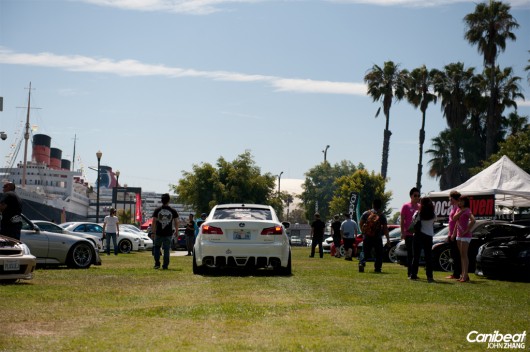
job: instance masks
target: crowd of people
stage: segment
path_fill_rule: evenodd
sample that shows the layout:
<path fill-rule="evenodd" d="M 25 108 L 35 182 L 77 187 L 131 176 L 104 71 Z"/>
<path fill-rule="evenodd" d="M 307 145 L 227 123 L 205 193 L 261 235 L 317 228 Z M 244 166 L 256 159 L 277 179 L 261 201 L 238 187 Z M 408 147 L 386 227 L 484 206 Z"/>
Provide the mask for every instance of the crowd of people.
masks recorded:
<path fill-rule="evenodd" d="M 410 280 L 418 280 L 419 259 L 423 256 L 425 264 L 427 282 L 434 282 L 432 249 L 433 245 L 434 225 L 437 220 L 433 202 L 429 197 L 422 197 L 418 188 L 414 187 L 409 191 L 410 201 L 403 204 L 400 213 L 400 221 L 401 239 L 405 241 L 407 252 L 407 275 Z M 384 249 L 383 236 L 389 245 L 388 221 L 382 210 L 382 203 L 380 199 L 375 199 L 372 203 L 372 209 L 365 211 L 359 219 L 359 224 L 352 220 L 349 212 L 342 214 L 345 220 L 341 221 L 339 215 L 335 215 L 331 227 L 331 233 L 335 248 L 340 248 L 341 242 L 344 247 L 345 259 L 351 261 L 356 252 L 355 239 L 361 231 L 363 238 L 363 252 L 359 253 L 359 272 L 363 272 L 368 259 L 374 259 L 374 273 L 380 273 L 382 269 L 382 262 Z M 468 272 L 469 262 L 468 251 L 475 219 L 470 209 L 470 199 L 453 190 L 450 195 L 449 230 L 447 240 L 451 246 L 451 255 L 453 259 L 453 273 L 445 278 L 466 282 L 470 281 Z M 317 246 L 319 248 L 320 259 L 324 256 L 322 246 L 324 236 L 325 222 L 320 218 L 320 214 L 316 213 L 315 218 L 311 225 L 311 252 L 310 257 L 314 257 Z M 334 257 L 341 258 L 341 253 L 337 250 Z M 371 258 L 373 252 L 376 258 Z"/>

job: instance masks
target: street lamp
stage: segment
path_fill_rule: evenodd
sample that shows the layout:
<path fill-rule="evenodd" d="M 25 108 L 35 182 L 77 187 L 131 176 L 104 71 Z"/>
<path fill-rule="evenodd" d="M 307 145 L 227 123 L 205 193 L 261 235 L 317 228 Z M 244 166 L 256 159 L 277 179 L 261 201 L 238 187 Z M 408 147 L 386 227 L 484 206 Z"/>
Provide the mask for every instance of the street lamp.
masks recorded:
<path fill-rule="evenodd" d="M 119 187 L 119 181 L 120 171 L 118 170 L 117 169 L 115 173 L 116 179 L 116 187 Z M 116 191 L 116 202 L 115 207 L 117 212 L 118 197 L 118 194 Z"/>
<path fill-rule="evenodd" d="M 96 223 L 99 223 L 99 211 L 100 203 L 99 205 L 100 199 L 100 162 L 102 155 L 102 153 L 99 149 L 98 152 L 97 151 L 96 156 L 98 161 L 97 170 L 98 175 L 97 176 L 97 196 L 96 219 Z"/>
<path fill-rule="evenodd" d="M 322 151 L 324 154 L 324 163 L 326 162 L 327 158 L 327 150 L 329 149 L 330 145 L 328 145 L 324 148 L 326 149 Z"/>
<path fill-rule="evenodd" d="M 278 196 L 280 196 L 280 183 L 281 177 L 283 173 L 283 171 L 279 174 L 278 179 Z"/>

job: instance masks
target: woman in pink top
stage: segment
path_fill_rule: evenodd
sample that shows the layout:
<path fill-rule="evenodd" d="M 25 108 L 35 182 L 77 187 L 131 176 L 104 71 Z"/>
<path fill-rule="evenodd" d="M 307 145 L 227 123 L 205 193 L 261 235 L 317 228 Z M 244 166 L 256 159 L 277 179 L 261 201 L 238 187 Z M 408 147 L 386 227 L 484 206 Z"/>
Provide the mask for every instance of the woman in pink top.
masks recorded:
<path fill-rule="evenodd" d="M 449 216 L 449 230 L 447 240 L 449 244 L 451 257 L 453 259 L 452 268 L 454 273 L 446 277 L 448 279 L 460 279 L 461 273 L 461 262 L 459 250 L 456 238 L 454 240 L 452 237 L 453 232 L 455 228 L 456 222 L 454 219 L 454 217 L 459 210 L 458 203 L 459 198 L 460 199 L 461 195 L 458 191 L 454 190 L 450 192 L 450 200 L 451 208 Z"/>
<path fill-rule="evenodd" d="M 452 239 L 456 239 L 460 251 L 461 263 L 461 276 L 459 280 L 461 282 L 465 282 L 469 281 L 468 270 L 469 263 L 468 254 L 469 245 L 472 238 L 471 228 L 472 229 L 475 223 L 475 219 L 470 209 L 470 201 L 468 197 L 461 197 L 459 200 L 459 207 L 460 209 L 453 218 L 456 223 L 452 235 Z"/>

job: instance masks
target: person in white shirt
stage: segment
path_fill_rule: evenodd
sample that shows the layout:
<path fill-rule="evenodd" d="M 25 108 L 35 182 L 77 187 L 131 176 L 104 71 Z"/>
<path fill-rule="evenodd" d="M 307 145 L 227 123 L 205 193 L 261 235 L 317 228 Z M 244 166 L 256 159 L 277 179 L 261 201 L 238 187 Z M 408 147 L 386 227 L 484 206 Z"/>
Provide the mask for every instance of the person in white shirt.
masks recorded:
<path fill-rule="evenodd" d="M 106 239 L 106 251 L 107 255 L 110 255 L 110 241 L 112 238 L 114 250 L 114 254 L 117 255 L 119 250 L 117 243 L 117 239 L 119 236 L 119 223 L 118 219 L 116 215 L 116 211 L 114 208 L 110 208 L 110 214 L 104 218 L 103 229 L 103 239 Z"/>

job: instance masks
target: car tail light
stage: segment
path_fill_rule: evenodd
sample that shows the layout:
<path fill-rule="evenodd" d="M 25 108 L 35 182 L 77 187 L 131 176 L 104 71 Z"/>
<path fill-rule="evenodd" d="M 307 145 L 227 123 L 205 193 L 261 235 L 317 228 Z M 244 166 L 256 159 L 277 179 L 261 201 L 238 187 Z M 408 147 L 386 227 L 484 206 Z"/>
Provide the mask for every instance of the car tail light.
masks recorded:
<path fill-rule="evenodd" d="M 222 235 L 223 233 L 222 229 L 220 228 L 208 225 L 203 225 L 202 228 L 202 232 L 203 234 L 218 235 Z"/>
<path fill-rule="evenodd" d="M 279 235 L 283 234 L 282 226 L 276 226 L 274 227 L 266 228 L 262 230 L 261 235 Z"/>

